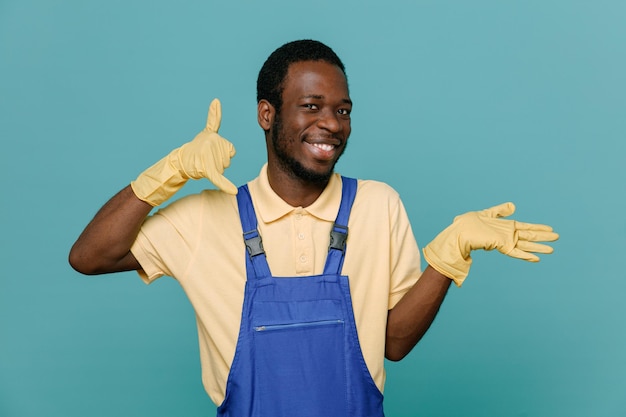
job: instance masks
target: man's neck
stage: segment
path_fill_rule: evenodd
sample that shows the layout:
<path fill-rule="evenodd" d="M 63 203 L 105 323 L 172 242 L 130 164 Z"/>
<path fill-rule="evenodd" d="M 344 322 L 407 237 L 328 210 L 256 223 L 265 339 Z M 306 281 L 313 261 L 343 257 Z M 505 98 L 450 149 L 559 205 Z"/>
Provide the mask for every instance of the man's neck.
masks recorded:
<path fill-rule="evenodd" d="M 270 186 L 277 195 L 287 203 L 293 207 L 307 207 L 314 203 L 324 190 L 329 183 L 319 184 L 310 183 L 277 169 L 272 169 L 268 165 L 267 173 Z"/>

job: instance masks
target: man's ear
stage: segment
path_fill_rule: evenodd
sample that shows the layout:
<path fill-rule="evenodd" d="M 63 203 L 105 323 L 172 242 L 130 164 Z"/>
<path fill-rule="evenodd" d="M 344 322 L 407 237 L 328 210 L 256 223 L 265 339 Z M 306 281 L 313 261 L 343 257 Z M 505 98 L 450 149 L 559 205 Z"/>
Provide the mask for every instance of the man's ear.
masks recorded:
<path fill-rule="evenodd" d="M 258 123 L 265 132 L 269 131 L 273 123 L 275 115 L 275 110 L 274 106 L 264 99 L 263 99 L 258 102 L 257 111 Z"/>

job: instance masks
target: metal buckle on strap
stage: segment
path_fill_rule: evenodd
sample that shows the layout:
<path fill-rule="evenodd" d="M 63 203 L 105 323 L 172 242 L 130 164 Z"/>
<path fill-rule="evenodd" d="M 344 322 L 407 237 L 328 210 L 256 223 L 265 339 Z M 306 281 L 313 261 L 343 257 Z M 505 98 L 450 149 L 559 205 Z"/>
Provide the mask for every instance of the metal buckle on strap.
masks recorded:
<path fill-rule="evenodd" d="M 330 242 L 329 249 L 336 249 L 344 252 L 346 246 L 346 242 L 348 235 L 348 227 L 339 225 L 335 223 L 332 228 L 330 234 Z"/>
<path fill-rule="evenodd" d="M 263 247 L 262 240 L 256 229 L 251 231 L 243 233 L 246 248 L 248 253 L 250 257 L 253 257 L 264 253 L 264 249 Z"/>

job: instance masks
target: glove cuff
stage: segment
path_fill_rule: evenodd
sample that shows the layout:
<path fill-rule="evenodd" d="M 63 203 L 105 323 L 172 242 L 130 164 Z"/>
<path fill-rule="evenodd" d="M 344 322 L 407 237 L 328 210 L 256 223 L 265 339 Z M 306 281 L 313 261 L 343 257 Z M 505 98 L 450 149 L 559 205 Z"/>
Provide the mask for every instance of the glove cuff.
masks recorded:
<path fill-rule="evenodd" d="M 179 149 L 175 149 L 171 153 L 143 172 L 130 184 L 136 196 L 141 200 L 153 206 L 157 206 L 161 204 L 172 196 L 185 184 L 187 180 L 175 166 L 175 162 L 177 162 Z"/>
<path fill-rule="evenodd" d="M 461 287 L 469 272 L 472 261 L 471 256 L 465 259 L 452 253 L 445 253 L 441 252 L 438 254 L 432 249 L 432 242 L 425 247 L 424 247 L 422 252 L 427 263 L 438 272 L 451 279 L 452 279 L 457 287 Z"/>

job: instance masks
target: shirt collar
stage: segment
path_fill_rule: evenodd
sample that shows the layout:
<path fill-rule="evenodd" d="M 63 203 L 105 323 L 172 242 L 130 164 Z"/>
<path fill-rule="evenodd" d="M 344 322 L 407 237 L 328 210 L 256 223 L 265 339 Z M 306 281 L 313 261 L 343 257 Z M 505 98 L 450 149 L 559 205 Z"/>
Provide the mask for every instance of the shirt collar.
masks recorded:
<path fill-rule="evenodd" d="M 270 223 L 294 211 L 306 212 L 316 217 L 326 221 L 335 221 L 341 200 L 342 182 L 339 174 L 334 173 L 331 177 L 328 184 L 322 193 L 314 203 L 305 208 L 291 206 L 279 197 L 270 186 L 267 174 L 267 163 L 262 168 L 258 177 L 248 183 L 249 189 L 254 202 L 255 209 L 257 214 L 264 223 Z"/>

